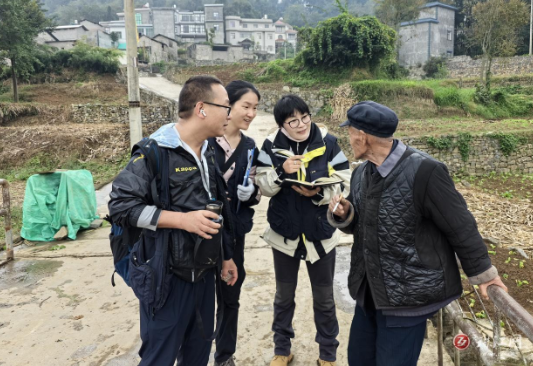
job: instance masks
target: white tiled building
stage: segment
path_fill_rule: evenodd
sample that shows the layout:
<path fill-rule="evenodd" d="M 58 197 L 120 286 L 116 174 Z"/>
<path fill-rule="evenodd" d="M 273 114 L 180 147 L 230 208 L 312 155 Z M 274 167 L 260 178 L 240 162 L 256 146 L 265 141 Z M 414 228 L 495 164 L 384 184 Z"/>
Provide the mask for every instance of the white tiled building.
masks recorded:
<path fill-rule="evenodd" d="M 276 47 L 283 47 L 285 41 L 290 44 L 295 48 L 297 44 L 297 31 L 290 25 L 284 22 L 282 17 L 274 23 L 275 31 Z"/>
<path fill-rule="evenodd" d="M 242 43 L 247 40 L 255 45 L 255 51 L 260 51 L 275 55 L 275 29 L 272 20 L 264 18 L 260 19 L 244 19 L 238 16 L 225 16 L 226 42 L 232 45 L 241 45 Z"/>

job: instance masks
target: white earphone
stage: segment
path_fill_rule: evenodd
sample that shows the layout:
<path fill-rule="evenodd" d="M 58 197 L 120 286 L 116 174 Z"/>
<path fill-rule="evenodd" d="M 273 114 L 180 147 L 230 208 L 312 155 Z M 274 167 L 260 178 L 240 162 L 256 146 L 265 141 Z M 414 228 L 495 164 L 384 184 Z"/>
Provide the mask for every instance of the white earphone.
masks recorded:
<path fill-rule="evenodd" d="M 200 113 L 205 117 L 206 115 L 205 111 L 202 109 L 200 109 Z"/>

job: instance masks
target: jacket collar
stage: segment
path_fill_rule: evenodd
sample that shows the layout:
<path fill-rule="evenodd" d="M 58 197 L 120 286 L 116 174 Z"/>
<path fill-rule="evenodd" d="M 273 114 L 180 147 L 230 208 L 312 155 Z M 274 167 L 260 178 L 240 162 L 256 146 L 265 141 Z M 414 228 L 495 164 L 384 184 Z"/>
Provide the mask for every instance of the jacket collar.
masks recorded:
<path fill-rule="evenodd" d="M 314 123 L 312 121 L 311 130 L 309 138 L 309 143 L 306 151 L 311 151 L 320 148 L 326 145 L 323 139 L 322 133 L 319 127 Z M 272 149 L 290 150 L 290 145 L 288 137 L 286 136 L 278 129 L 278 130 L 274 139 Z"/>

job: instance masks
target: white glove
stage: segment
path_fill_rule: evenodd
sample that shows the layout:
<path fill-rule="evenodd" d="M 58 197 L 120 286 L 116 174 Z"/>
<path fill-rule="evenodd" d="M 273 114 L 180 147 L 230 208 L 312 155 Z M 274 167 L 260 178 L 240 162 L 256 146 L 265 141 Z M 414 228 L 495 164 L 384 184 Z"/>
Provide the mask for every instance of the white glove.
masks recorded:
<path fill-rule="evenodd" d="M 252 179 L 248 178 L 248 184 L 246 187 L 242 185 L 238 185 L 237 190 L 237 194 L 238 198 L 241 202 L 249 200 L 255 190 L 255 188 Z"/>

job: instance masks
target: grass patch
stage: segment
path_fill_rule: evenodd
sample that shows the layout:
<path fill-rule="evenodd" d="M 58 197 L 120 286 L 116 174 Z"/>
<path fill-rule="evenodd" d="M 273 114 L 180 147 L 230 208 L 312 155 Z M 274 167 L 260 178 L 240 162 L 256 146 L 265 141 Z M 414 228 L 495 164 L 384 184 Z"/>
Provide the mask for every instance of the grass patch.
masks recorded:
<path fill-rule="evenodd" d="M 269 62 L 251 66 L 239 72 L 238 76 L 244 80 L 254 83 L 261 84 L 272 84 L 281 83 L 293 87 L 309 88 L 320 87 L 336 87 L 348 81 L 363 80 L 373 78 L 372 74 L 367 69 L 353 68 L 354 69 L 346 68 L 339 69 L 325 68 L 307 68 L 300 64 L 295 59 L 279 60 Z"/>
<path fill-rule="evenodd" d="M 129 159 L 129 154 L 125 153 L 123 158 L 116 162 L 93 160 L 85 162 L 79 160 L 75 157 L 70 157 L 64 161 L 58 161 L 47 154 L 43 154 L 34 156 L 19 167 L 15 167 L 10 169 L 0 170 L 0 175 L 9 181 L 25 181 L 32 175 L 42 172 L 52 171 L 58 169 L 79 170 L 83 169 L 88 170 L 92 173 L 95 184 L 104 183 L 110 181 L 113 177 L 117 175 L 119 171 L 125 167 Z"/>
<path fill-rule="evenodd" d="M 22 227 L 22 206 L 11 206 L 11 219 L 12 231 L 14 236 L 19 234 Z M 0 244 L 1 242 L 0 249 L 4 248 L 5 244 L 5 232 L 4 227 L 5 219 L 2 215 L 0 218 Z"/>

